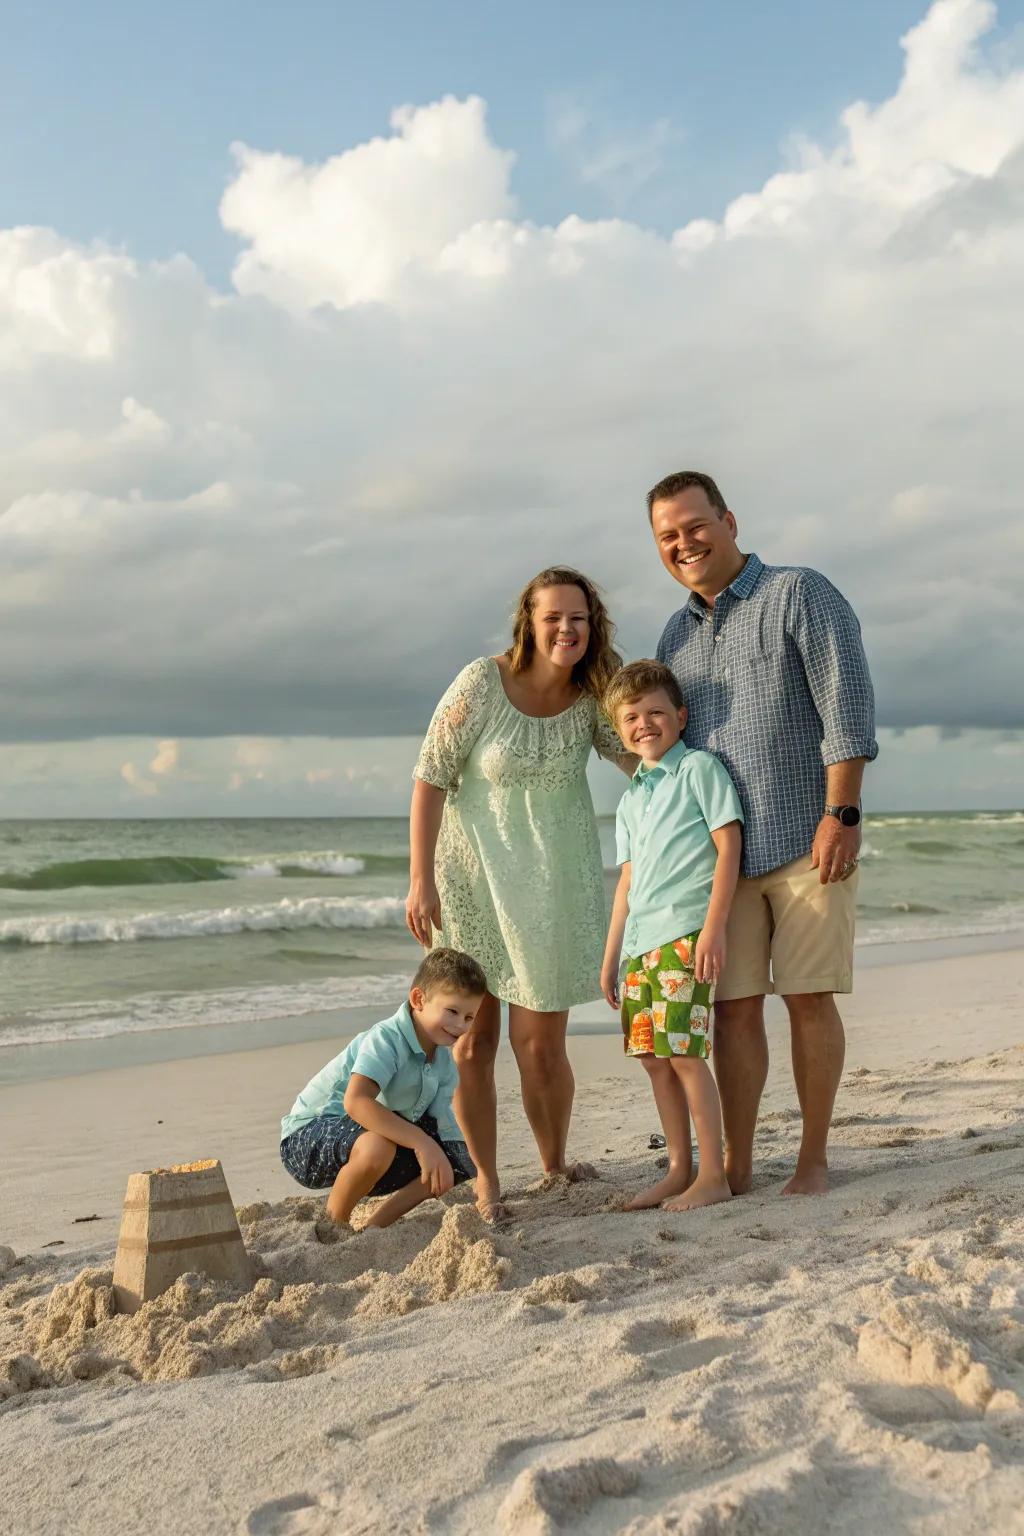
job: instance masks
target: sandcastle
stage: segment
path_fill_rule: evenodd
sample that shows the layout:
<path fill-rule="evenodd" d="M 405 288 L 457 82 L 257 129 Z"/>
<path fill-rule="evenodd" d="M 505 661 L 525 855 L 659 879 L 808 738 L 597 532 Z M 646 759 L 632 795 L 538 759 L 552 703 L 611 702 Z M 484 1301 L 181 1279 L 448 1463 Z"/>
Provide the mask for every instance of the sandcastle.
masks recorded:
<path fill-rule="evenodd" d="M 181 1275 L 195 1270 L 245 1289 L 252 1284 L 252 1272 L 220 1161 L 211 1159 L 130 1174 L 127 1186 L 113 1277 L 114 1290 L 119 1311 L 133 1313 L 145 1302 L 165 1291 Z"/>

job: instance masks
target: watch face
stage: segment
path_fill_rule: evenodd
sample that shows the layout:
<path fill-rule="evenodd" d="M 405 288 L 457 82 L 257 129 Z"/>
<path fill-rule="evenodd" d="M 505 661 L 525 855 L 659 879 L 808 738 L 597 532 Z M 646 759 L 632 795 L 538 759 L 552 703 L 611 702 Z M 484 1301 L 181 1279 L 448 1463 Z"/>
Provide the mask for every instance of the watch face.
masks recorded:
<path fill-rule="evenodd" d="M 840 809 L 839 818 L 843 826 L 852 827 L 858 825 L 860 821 L 861 817 L 859 809 L 855 806 L 845 806 Z"/>

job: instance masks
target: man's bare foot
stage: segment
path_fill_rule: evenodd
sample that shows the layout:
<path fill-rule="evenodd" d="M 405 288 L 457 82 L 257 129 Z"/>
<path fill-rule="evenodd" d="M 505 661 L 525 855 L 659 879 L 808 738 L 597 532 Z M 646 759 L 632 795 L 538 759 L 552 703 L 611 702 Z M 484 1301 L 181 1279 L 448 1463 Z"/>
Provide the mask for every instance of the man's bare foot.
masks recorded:
<path fill-rule="evenodd" d="M 692 1169 L 684 1168 L 677 1171 L 670 1170 L 666 1176 L 651 1186 L 643 1190 L 625 1202 L 623 1210 L 638 1210 L 654 1208 L 660 1205 L 664 1200 L 683 1193 L 692 1180 Z"/>
<path fill-rule="evenodd" d="M 727 1152 L 725 1158 L 725 1176 L 733 1195 L 743 1195 L 750 1191 L 752 1181 L 752 1169 L 749 1163 L 742 1164 Z"/>
<path fill-rule="evenodd" d="M 826 1195 L 829 1191 L 828 1166 L 824 1163 L 813 1164 L 801 1169 L 799 1162 L 796 1172 L 779 1193 L 786 1196 L 795 1195 Z"/>
<path fill-rule="evenodd" d="M 699 1174 L 694 1183 L 684 1192 L 675 1198 L 664 1202 L 663 1209 L 667 1211 L 685 1211 L 727 1201 L 732 1198 L 732 1192 L 728 1181 L 724 1174 L 705 1177 Z"/>

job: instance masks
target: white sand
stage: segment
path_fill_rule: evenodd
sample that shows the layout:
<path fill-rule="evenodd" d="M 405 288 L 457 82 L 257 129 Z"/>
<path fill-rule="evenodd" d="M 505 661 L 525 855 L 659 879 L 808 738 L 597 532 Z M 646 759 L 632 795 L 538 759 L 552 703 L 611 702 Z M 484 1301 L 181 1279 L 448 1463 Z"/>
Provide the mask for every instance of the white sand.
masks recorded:
<path fill-rule="evenodd" d="M 572 1150 L 599 1164 L 599 1183 L 535 1190 L 529 1140 L 503 1063 L 503 1147 L 516 1220 L 496 1234 L 481 1225 L 464 1190 L 387 1230 L 316 1241 L 317 1199 L 297 1192 L 276 1161 L 275 1119 L 331 1048 L 319 1043 L 29 1084 L 0 1092 L 4 1180 L 0 1248 L 0 1526 L 30 1532 L 500 1532 L 757 1533 L 1024 1531 L 1024 1090 L 1024 993 L 1020 952 L 866 971 L 846 1009 L 851 1049 L 834 1132 L 834 1193 L 823 1201 L 783 1200 L 777 1191 L 793 1160 L 798 1130 L 782 1030 L 773 1023 L 774 1069 L 758 1139 L 758 1178 L 752 1195 L 688 1216 L 619 1211 L 621 1196 L 654 1173 L 646 1136 L 656 1123 L 645 1080 L 609 1039 L 576 1036 L 571 1046 L 580 1081 Z M 221 1156 L 261 1278 L 243 1295 L 192 1276 L 130 1318 L 113 1315 L 109 1289 L 120 1202 L 131 1170 L 212 1155 Z"/>

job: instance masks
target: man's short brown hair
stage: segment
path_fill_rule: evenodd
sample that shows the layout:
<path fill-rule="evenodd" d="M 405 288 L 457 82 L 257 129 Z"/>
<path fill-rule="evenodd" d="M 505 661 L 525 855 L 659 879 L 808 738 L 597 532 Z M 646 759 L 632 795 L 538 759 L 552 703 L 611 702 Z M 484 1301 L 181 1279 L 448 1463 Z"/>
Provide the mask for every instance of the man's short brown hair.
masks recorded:
<path fill-rule="evenodd" d="M 419 988 L 428 996 L 442 988 L 473 997 L 482 996 L 487 990 L 486 974 L 476 960 L 466 953 L 450 948 L 439 947 L 431 950 L 423 958 L 412 981 L 412 986 Z"/>
<path fill-rule="evenodd" d="M 657 483 L 647 494 L 647 507 L 650 521 L 653 517 L 653 507 L 656 502 L 670 499 L 694 487 L 703 489 L 708 501 L 720 517 L 729 510 L 724 498 L 713 478 L 705 473 L 693 470 L 684 470 L 669 475 Z"/>
<path fill-rule="evenodd" d="M 641 659 L 624 666 L 613 676 L 602 701 L 605 712 L 614 725 L 618 709 L 634 702 L 645 694 L 657 690 L 663 690 L 676 709 L 684 707 L 685 703 L 678 681 L 669 667 L 653 659 Z"/>

